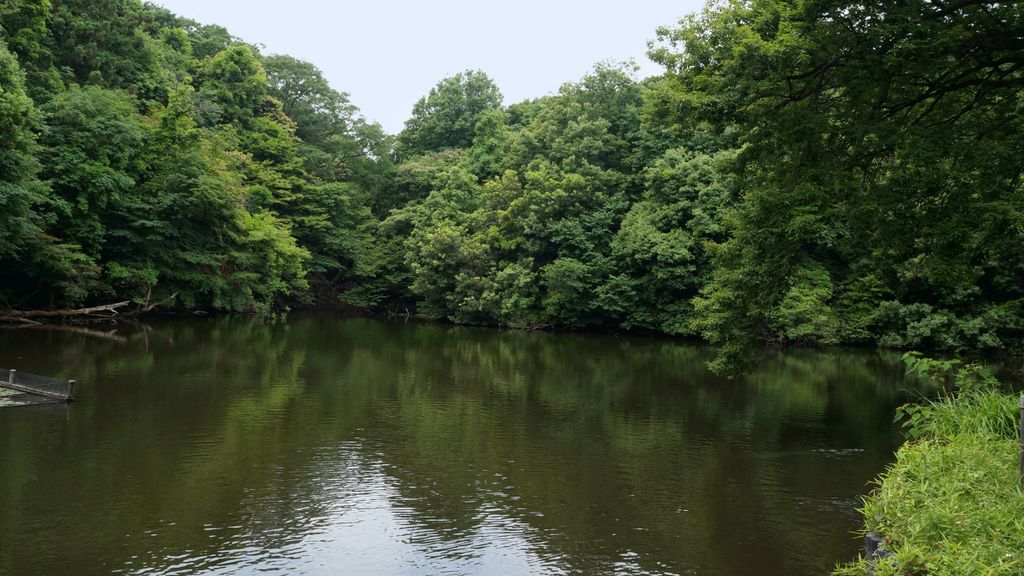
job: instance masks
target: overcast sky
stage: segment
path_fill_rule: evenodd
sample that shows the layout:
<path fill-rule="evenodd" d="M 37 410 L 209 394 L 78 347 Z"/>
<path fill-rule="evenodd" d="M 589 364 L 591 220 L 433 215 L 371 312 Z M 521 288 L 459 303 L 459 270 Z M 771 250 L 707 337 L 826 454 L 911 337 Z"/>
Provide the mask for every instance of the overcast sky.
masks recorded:
<path fill-rule="evenodd" d="M 502 90 L 507 104 L 555 92 L 563 82 L 578 80 L 598 61 L 636 59 L 645 77 L 662 71 L 645 57 L 647 41 L 654 38 L 657 26 L 675 24 L 679 18 L 702 7 L 702 0 L 636 0 L 615 2 L 574 0 L 522 0 L 497 3 L 484 0 L 378 1 L 274 0 L 154 0 L 175 13 L 205 23 L 220 24 L 247 42 L 265 46 L 265 53 L 287 54 L 312 62 L 323 71 L 334 88 L 347 93 L 368 119 L 380 122 L 392 134 L 400 130 L 414 103 L 442 78 L 470 68 L 484 70 Z"/>

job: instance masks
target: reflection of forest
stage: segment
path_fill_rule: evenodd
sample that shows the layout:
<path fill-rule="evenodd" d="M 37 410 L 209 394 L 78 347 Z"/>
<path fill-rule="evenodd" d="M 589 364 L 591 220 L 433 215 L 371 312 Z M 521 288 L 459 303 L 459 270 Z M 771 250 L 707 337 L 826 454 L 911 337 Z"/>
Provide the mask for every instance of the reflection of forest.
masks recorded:
<path fill-rule="evenodd" d="M 902 399 L 899 355 L 870 351 L 800 351 L 768 354 L 758 372 L 740 381 L 719 380 L 705 372 L 706 348 L 670 340 L 524 333 L 299 315 L 282 324 L 237 319 L 159 322 L 150 329 L 123 328 L 124 343 L 68 333 L 0 332 L 0 363 L 43 374 L 73 374 L 84 385 L 74 407 L 3 412 L 0 428 L 0 574 L 59 573 L 91 574 L 166 568 L 196 557 L 225 559 L 290 548 L 356 504 L 349 496 L 368 482 L 386 478 L 390 507 L 400 511 L 413 547 L 437 542 L 471 557 L 484 525 L 497 519 L 521 532 L 535 557 L 575 573 L 702 572 L 780 574 L 820 573 L 854 552 L 857 496 L 889 457 L 896 440 L 891 422 L 892 409 Z M 436 558 L 424 549 L 427 564 L 442 569 L 459 558 Z"/>

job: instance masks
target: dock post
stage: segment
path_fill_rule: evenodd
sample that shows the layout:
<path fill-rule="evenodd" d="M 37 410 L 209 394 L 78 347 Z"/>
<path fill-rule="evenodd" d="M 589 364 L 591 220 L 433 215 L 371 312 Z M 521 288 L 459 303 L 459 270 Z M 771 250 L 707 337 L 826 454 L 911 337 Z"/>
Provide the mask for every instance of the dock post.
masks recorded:
<path fill-rule="evenodd" d="M 70 379 L 68 382 L 68 386 L 67 401 L 70 402 L 74 400 L 75 392 L 76 380 Z"/>
<path fill-rule="evenodd" d="M 18 372 L 14 369 L 10 369 L 9 372 L 9 381 L 11 384 L 15 384 L 16 372 Z"/>

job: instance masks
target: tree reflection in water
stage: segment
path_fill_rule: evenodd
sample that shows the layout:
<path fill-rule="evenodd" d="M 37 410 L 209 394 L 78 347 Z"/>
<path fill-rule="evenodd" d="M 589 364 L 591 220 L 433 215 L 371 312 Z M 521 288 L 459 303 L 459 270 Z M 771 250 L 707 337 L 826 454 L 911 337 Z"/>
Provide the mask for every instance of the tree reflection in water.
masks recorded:
<path fill-rule="evenodd" d="M 758 372 L 738 380 L 719 379 L 703 369 L 711 351 L 702 345 L 665 339 L 512 332 L 298 313 L 280 324 L 247 319 L 169 320 L 118 330 L 126 343 L 70 333 L 0 331 L 0 364 L 42 373 L 75 376 L 81 384 L 80 401 L 71 407 L 0 411 L 0 574 L 235 573 L 261 569 L 281 573 L 526 574 L 818 574 L 857 553 L 858 501 L 900 438 L 891 422 L 893 410 L 907 395 L 898 354 L 877 351 L 805 350 L 766 353 Z"/>

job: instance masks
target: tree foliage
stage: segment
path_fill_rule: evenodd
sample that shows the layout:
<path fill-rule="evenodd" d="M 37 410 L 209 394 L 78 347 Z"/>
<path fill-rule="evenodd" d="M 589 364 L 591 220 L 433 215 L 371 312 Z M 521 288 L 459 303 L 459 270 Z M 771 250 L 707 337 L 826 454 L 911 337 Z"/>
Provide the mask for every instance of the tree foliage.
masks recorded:
<path fill-rule="evenodd" d="M 143 302 L 177 295 L 178 306 L 238 312 L 265 312 L 310 299 L 310 274 L 332 274 L 334 282 L 350 278 L 374 229 L 366 188 L 389 158 L 380 149 L 381 136 L 307 63 L 264 57 L 217 26 L 204 26 L 135 0 L 26 2 L 7 0 L 0 4 L 4 36 L 14 50 L 0 49 L 0 126 L 3 130 L 0 253 L 6 271 L 0 294 L 9 303 L 48 306 L 127 297 Z M 320 79 L 303 97 L 288 98 L 305 75 Z"/>
<path fill-rule="evenodd" d="M 477 124 L 486 111 L 499 109 L 502 104 L 502 95 L 491 79 L 481 71 L 468 70 L 442 80 L 423 98 L 416 103 L 399 139 L 404 151 L 411 155 L 448 148 L 465 148 L 471 145 L 475 136 Z"/>
<path fill-rule="evenodd" d="M 35 125 L 39 119 L 35 106 L 25 91 L 24 73 L 4 43 L 0 40 L 0 85 L 3 89 L 0 93 L 0 259 L 18 257 L 26 245 L 39 233 L 39 217 L 33 208 L 43 200 L 41 184 L 36 177 L 39 167 L 36 157 L 36 140 Z"/>
<path fill-rule="evenodd" d="M 660 32 L 650 54 L 667 72 L 639 81 L 633 63 L 602 63 L 555 94 L 505 107 L 498 86 L 482 71 L 468 70 L 442 80 L 415 104 L 403 131 L 393 138 L 367 119 L 313 64 L 282 55 L 266 56 L 217 25 L 203 25 L 137 0 L 2 0 L 0 64 L 0 264 L 15 272 L 0 283 L 0 297 L 25 304 L 54 305 L 123 296 L 143 300 L 179 294 L 178 305 L 229 311 L 267 311 L 299 303 L 355 306 L 476 324 L 648 331 L 702 337 L 720 345 L 719 368 L 742 368 L 755 344 L 873 344 L 901 348 L 1020 350 L 1024 347 L 1024 199 L 1020 177 L 1024 166 L 1024 16 L 1018 4 L 973 0 L 955 3 L 746 0 L 716 3 Z"/>
<path fill-rule="evenodd" d="M 820 343 L 877 341 L 886 345 L 992 349 L 1020 347 L 1021 303 L 1022 192 L 1020 187 L 1022 131 L 1020 111 L 1024 68 L 1020 40 L 1024 22 L 1018 5 L 992 2 L 869 4 L 755 1 L 715 5 L 660 34 L 664 44 L 653 54 L 669 68 L 668 81 L 655 102 L 652 116 L 684 133 L 703 126 L 734 135 L 741 161 L 734 172 L 741 182 L 742 199 L 728 219 L 729 237 L 715 246 L 714 273 L 697 304 L 703 335 L 727 344 L 765 340 Z"/>

